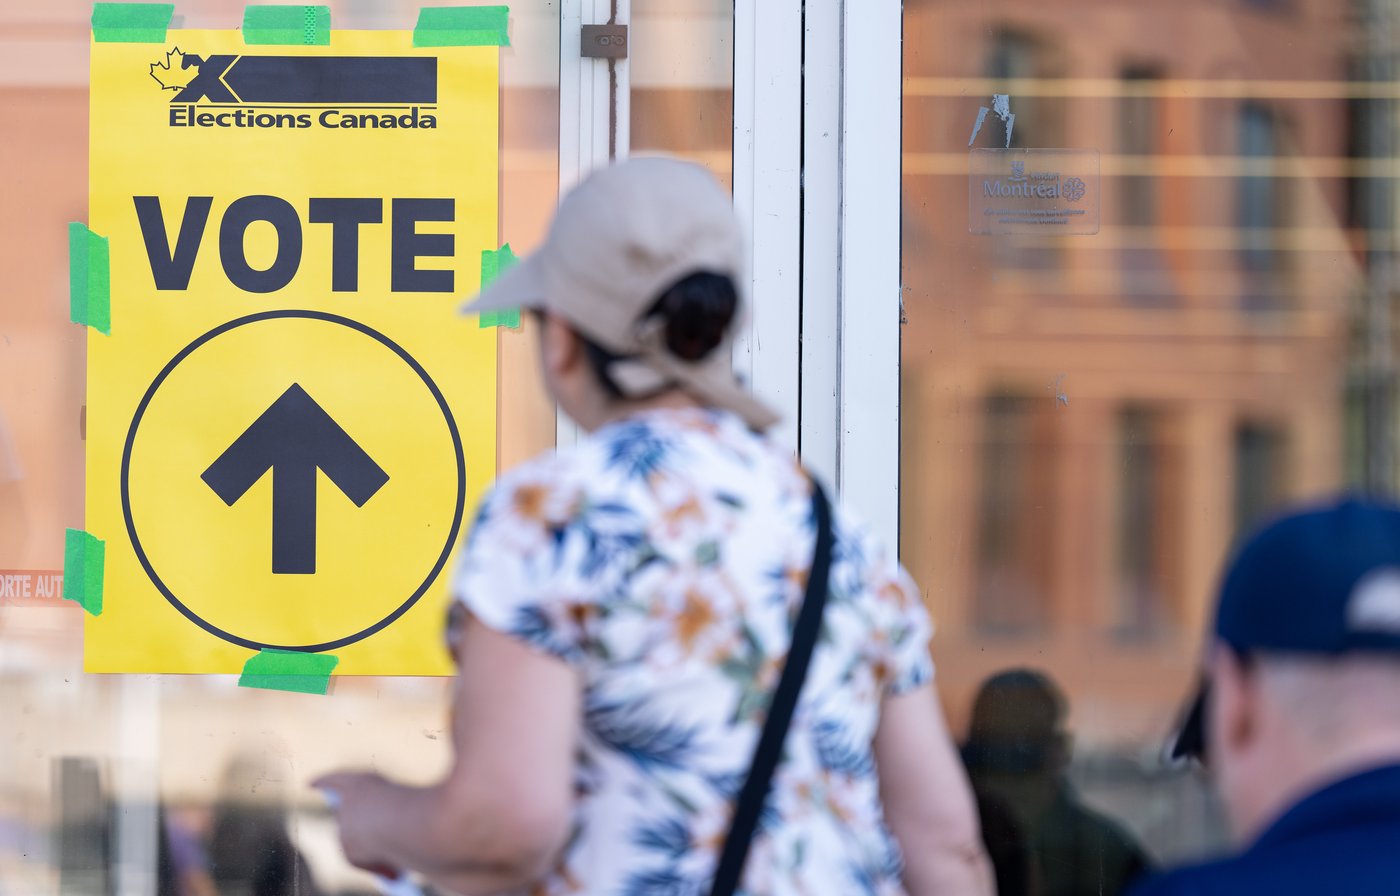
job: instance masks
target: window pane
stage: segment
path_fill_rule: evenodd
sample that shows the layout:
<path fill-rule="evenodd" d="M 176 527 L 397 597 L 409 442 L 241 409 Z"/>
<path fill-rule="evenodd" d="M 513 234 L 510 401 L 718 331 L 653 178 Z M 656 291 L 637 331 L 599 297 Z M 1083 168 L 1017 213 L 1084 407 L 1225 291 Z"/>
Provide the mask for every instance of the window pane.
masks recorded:
<path fill-rule="evenodd" d="M 733 54 L 734 4 L 728 0 L 633 0 L 631 7 L 630 106 L 630 148 L 634 154 L 669 153 L 703 164 L 726 185 L 732 185 L 733 105 Z"/>
<path fill-rule="evenodd" d="M 66 528 L 83 526 L 85 336 L 68 318 L 67 222 L 88 219 L 88 33 L 92 4 L 86 0 L 16 0 L 0 4 L 0 113 L 7 124 L 0 145 L 0 190 L 11 213 L 0 217 L 5 283 L 0 302 L 0 755 L 0 888 L 7 895 L 174 893 L 179 869 L 201 869 L 223 893 L 370 893 L 374 883 L 345 865 L 332 821 L 307 781 L 328 768 L 353 764 L 419 780 L 441 768 L 446 756 L 445 680 L 393 678 L 335 679 L 329 698 L 239 689 L 233 676 L 84 675 L 82 609 L 57 597 Z M 511 48 L 501 53 L 500 237 L 522 256 L 538 243 L 557 200 L 559 7 L 544 0 L 511 3 Z M 554 444 L 555 414 L 536 382 L 532 332 L 500 332 L 500 462 L 508 465 Z M 412 29 L 422 3 L 356 1 L 331 7 L 336 29 Z M 238 28 L 246 3 L 226 0 L 180 0 L 175 28 Z"/>
<path fill-rule="evenodd" d="M 936 613 L 940 689 L 973 769 L 988 828 L 1017 834 L 1038 881 L 1036 893 L 1117 893 L 1138 856 L 1156 865 L 1202 855 L 1223 844 L 1219 813 L 1202 777 L 1163 766 L 1159 755 L 1192 682 L 1220 565 L 1236 536 L 1284 504 L 1352 488 L 1393 489 L 1396 473 L 1394 274 L 1397 74 L 1387 30 L 1400 3 L 1236 0 L 1204 5 L 1107 1 L 1063 8 L 1004 0 L 910 0 L 904 5 L 903 263 L 901 553 Z M 1098 152 L 1101 223 L 1094 235 L 1070 235 L 1049 224 L 983 235 L 970 219 L 972 160 L 1006 148 L 1006 179 L 1033 182 L 1034 149 Z"/>
<path fill-rule="evenodd" d="M 1033 399 L 998 393 L 985 399 L 980 503 L 976 610 L 978 626 L 989 634 L 1013 634 L 1042 628 L 1047 621 L 1046 558 L 1044 547 L 1052 508 L 1046 507 L 1049 464 L 1029 450 L 1035 443 L 1038 423 L 1044 445 L 1044 425 L 1053 421 L 1040 414 Z"/>

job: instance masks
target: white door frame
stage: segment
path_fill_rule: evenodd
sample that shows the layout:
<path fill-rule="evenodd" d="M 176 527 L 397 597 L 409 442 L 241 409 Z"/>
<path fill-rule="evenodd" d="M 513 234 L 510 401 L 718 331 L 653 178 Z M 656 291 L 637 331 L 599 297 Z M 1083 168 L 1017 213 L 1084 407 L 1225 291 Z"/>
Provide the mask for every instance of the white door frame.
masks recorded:
<path fill-rule="evenodd" d="M 630 66 L 627 58 L 609 60 L 583 57 L 581 53 L 581 27 L 586 24 L 624 24 L 630 21 L 631 0 L 560 0 L 559 79 L 559 197 L 563 195 L 593 170 L 627 156 L 630 148 Z M 560 410 L 557 414 L 557 446 L 564 447 L 574 444 L 579 438 L 579 428 Z"/>
<path fill-rule="evenodd" d="M 899 511 L 900 215 L 902 11 L 900 0 L 833 0 L 805 4 L 800 0 L 735 0 L 733 185 L 736 208 L 752 240 L 750 321 L 735 344 L 735 366 L 756 392 L 784 414 L 777 436 L 800 452 L 806 465 L 834 487 L 887 544 L 897 545 Z M 596 166 L 626 155 L 629 83 L 626 61 L 616 64 L 616 96 L 610 96 L 607 62 L 579 57 L 579 26 L 594 23 L 629 22 L 630 0 L 562 0 L 560 54 L 560 193 Z M 562 446 L 576 440 L 576 428 L 561 417 L 558 440 Z M 615 124 L 615 147 L 609 152 L 609 128 Z"/>
<path fill-rule="evenodd" d="M 839 48 L 840 92 L 839 205 L 837 267 L 838 314 L 837 481 L 841 493 L 891 549 L 897 549 L 899 528 L 900 445 L 901 227 L 902 4 L 898 0 L 843 0 Z"/>
<path fill-rule="evenodd" d="M 757 394 L 783 414 L 774 435 L 795 450 L 799 449 L 802 309 L 802 59 L 803 47 L 802 0 L 735 0 L 734 9 L 733 191 L 735 206 L 752 246 L 748 276 L 749 317 L 735 344 L 735 368 Z"/>
<path fill-rule="evenodd" d="M 892 548 L 898 545 L 900 465 L 900 324 L 902 313 L 900 262 L 902 75 L 902 6 L 899 0 L 832 0 L 806 4 L 803 22 L 800 164 L 803 170 L 801 204 L 800 388 L 799 443 L 804 463 L 836 489 L 846 503 Z M 756 124 L 760 131 L 774 120 L 765 115 Z"/>

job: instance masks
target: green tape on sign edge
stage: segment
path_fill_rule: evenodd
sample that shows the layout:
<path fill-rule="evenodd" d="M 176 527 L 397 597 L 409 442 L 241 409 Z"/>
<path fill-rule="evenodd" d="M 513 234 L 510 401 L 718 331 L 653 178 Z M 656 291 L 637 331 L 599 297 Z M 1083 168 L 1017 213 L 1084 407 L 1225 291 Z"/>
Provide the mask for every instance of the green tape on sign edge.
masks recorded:
<path fill-rule="evenodd" d="M 479 328 L 503 327 L 509 329 L 519 329 L 522 324 L 521 313 L 519 309 L 509 309 L 507 310 L 486 312 L 479 316 Z"/>
<path fill-rule="evenodd" d="M 69 226 L 70 294 L 70 321 L 91 327 L 104 334 L 110 334 L 110 250 L 107 238 L 95 234 L 82 223 L 72 221 Z"/>
<path fill-rule="evenodd" d="M 242 27 L 242 33 L 245 45 L 330 45 L 331 17 L 329 6 L 269 5 L 251 5 L 246 7 Z"/>
<path fill-rule="evenodd" d="M 100 616 L 103 610 L 103 593 L 105 562 L 105 542 L 82 530 L 66 529 L 65 536 L 63 598 L 76 602 L 93 616 Z"/>
<path fill-rule="evenodd" d="M 133 43 L 163 43 L 174 12 L 174 3 L 117 3 L 99 2 L 94 4 L 91 22 L 94 40 L 98 42 Z"/>
<path fill-rule="evenodd" d="M 246 661 L 238 682 L 239 687 L 276 690 L 319 695 L 327 694 L 331 674 L 340 661 L 336 655 L 265 648 Z"/>
<path fill-rule="evenodd" d="M 518 262 L 518 257 L 514 255 L 509 243 L 505 243 L 499 250 L 483 250 L 481 260 L 481 288 L 484 289 L 502 273 Z M 519 309 L 507 309 L 507 310 L 483 312 L 479 317 L 479 328 L 504 327 L 517 330 L 521 325 L 521 313 Z"/>
<path fill-rule="evenodd" d="M 467 46 L 509 46 L 508 26 L 509 6 L 493 6 L 445 7 L 430 7 L 421 9 L 413 34 L 413 47 Z"/>
<path fill-rule="evenodd" d="M 110 248 L 108 238 L 89 232 L 89 249 L 87 271 L 88 299 L 88 325 L 105 335 L 110 335 L 111 329 L 110 300 Z"/>
<path fill-rule="evenodd" d="M 70 271 L 70 321 L 86 325 L 88 315 L 87 311 L 88 297 L 88 228 L 79 222 L 71 222 L 68 226 Z"/>

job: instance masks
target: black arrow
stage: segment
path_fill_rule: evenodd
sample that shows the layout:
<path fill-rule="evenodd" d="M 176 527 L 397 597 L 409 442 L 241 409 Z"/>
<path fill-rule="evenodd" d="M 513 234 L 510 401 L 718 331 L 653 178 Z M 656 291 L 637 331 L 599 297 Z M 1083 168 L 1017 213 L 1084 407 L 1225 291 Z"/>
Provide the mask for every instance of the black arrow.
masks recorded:
<path fill-rule="evenodd" d="M 293 383 L 200 477 L 230 507 L 271 468 L 273 474 L 272 567 L 273 574 L 314 574 L 316 565 L 317 471 L 318 467 L 358 507 L 363 506 L 390 478 L 345 431 L 298 385 Z"/>

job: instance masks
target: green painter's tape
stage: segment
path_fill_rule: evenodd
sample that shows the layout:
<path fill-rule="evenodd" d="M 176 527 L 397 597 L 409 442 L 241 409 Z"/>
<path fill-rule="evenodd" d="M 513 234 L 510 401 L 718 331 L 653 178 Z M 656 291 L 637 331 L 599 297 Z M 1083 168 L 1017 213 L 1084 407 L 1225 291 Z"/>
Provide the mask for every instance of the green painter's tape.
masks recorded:
<path fill-rule="evenodd" d="M 65 534 L 63 598 L 75 601 L 93 616 L 101 615 L 103 608 L 103 593 L 105 558 L 105 542 L 82 530 L 68 529 Z"/>
<path fill-rule="evenodd" d="M 498 250 L 483 250 L 481 262 L 481 285 L 483 289 L 518 261 L 508 242 Z M 517 328 L 521 327 L 521 314 L 519 308 L 500 311 L 489 311 L 480 315 L 478 325 L 482 328 L 499 327 Z"/>
<path fill-rule="evenodd" d="M 70 266 L 70 321 L 86 325 L 88 317 L 88 282 L 89 230 L 82 223 L 72 222 L 68 226 Z"/>
<path fill-rule="evenodd" d="M 327 693 L 331 674 L 338 664 L 338 656 L 267 648 L 249 658 L 244 667 L 238 683 L 240 687 L 257 688 L 323 695 Z"/>
<path fill-rule="evenodd" d="M 330 41 L 331 23 L 329 6 L 251 5 L 246 8 L 242 28 L 243 39 L 246 45 L 328 45 Z"/>
<path fill-rule="evenodd" d="M 513 329 L 519 329 L 522 323 L 521 318 L 521 313 L 519 309 L 506 309 L 508 310 L 485 312 L 479 317 L 479 324 L 480 328 L 502 327 Z"/>
<path fill-rule="evenodd" d="M 163 43 L 174 12 L 174 3 L 117 3 L 99 2 L 94 4 L 91 22 L 94 40 L 98 42 L 143 43 Z"/>
<path fill-rule="evenodd" d="M 110 253 L 108 240 L 92 232 L 83 224 L 75 222 L 69 224 L 70 286 L 70 321 L 95 328 L 103 334 L 110 334 L 111 327 L 110 310 Z"/>
<path fill-rule="evenodd" d="M 473 6 L 469 7 L 433 7 L 421 9 L 413 34 L 413 47 L 465 46 L 509 46 L 508 25 L 509 10 L 508 6 Z"/>

